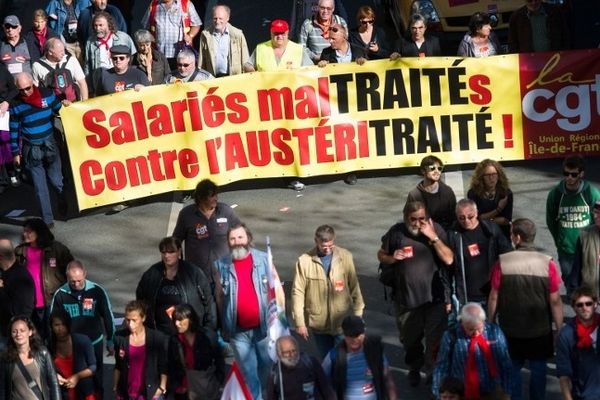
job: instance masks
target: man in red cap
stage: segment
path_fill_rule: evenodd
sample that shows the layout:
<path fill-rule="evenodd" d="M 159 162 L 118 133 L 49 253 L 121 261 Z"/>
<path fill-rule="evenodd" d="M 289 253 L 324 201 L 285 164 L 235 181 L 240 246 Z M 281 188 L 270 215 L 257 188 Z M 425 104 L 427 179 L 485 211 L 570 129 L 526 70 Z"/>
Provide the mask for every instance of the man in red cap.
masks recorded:
<path fill-rule="evenodd" d="M 244 64 L 244 72 L 265 71 L 272 71 L 294 69 L 301 67 L 301 66 L 314 65 L 309 56 L 304 50 L 303 46 L 294 42 L 289 40 L 289 27 L 287 21 L 280 19 L 272 21 L 270 29 L 271 35 L 271 40 L 258 44 L 250 57 L 249 61 Z"/>

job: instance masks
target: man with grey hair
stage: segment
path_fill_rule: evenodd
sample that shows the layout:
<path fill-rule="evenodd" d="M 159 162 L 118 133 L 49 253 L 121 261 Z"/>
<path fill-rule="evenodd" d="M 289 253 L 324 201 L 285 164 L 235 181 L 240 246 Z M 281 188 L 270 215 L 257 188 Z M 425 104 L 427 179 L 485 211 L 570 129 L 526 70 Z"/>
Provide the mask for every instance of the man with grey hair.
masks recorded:
<path fill-rule="evenodd" d="M 213 7 L 212 14 L 213 25 L 202 31 L 200 35 L 199 67 L 209 72 L 216 77 L 235 75 L 243 73 L 243 66 L 249 59 L 249 52 L 247 43 L 243 32 L 229 23 L 231 9 L 226 5 L 220 4 Z"/>
<path fill-rule="evenodd" d="M 94 376 L 94 382 L 97 393 L 103 394 L 103 344 L 106 339 L 106 347 L 109 356 L 114 355 L 114 345 L 113 341 L 115 330 L 114 318 L 110 299 L 107 292 L 102 286 L 87 279 L 87 270 L 81 261 L 73 260 L 67 265 L 66 272 L 67 282 L 56 291 L 52 300 L 51 311 L 56 308 L 63 309 L 71 318 L 72 323 L 71 328 L 72 332 L 87 336 L 93 344 L 95 353 L 97 370 Z"/>
<path fill-rule="evenodd" d="M 491 272 L 491 290 L 488 301 L 488 320 L 493 322 L 498 314 L 499 324 L 506 336 L 513 365 L 511 399 L 521 399 L 522 389 L 521 371 L 527 359 L 531 373 L 529 388 L 529 398 L 534 400 L 545 399 L 547 359 L 554 354 L 554 346 L 552 320 L 557 331 L 563 326 L 563 309 L 559 289 L 561 280 L 555 263 L 551 257 L 537 251 L 534 245 L 536 226 L 531 219 L 522 218 L 513 221 L 511 228 L 511 239 L 515 247 L 514 251 L 500 255 Z"/>
<path fill-rule="evenodd" d="M 442 339 L 433 375 L 432 392 L 437 399 L 441 382 L 449 376 L 465 382 L 465 398 L 472 399 L 505 399 L 510 391 L 511 385 L 511 370 L 512 366 L 506 339 L 499 327 L 495 324 L 486 322 L 486 314 L 480 303 L 470 302 L 462 307 L 459 318 L 460 324 L 445 332 Z"/>
<path fill-rule="evenodd" d="M 175 72 L 170 72 L 165 79 L 165 83 L 171 84 L 172 83 L 181 83 L 214 79 L 213 75 L 207 71 L 197 68 L 195 56 L 191 50 L 186 49 L 179 52 L 176 58 L 177 62 L 176 61 L 177 71 Z"/>
<path fill-rule="evenodd" d="M 506 253 L 512 250 L 511 245 L 503 234 L 497 224 L 488 220 L 479 220 L 477 206 L 473 200 L 465 198 L 457 202 L 456 209 L 456 216 L 457 220 L 454 224 L 453 228 L 448 231 L 448 244 L 455 254 L 453 273 L 457 298 L 460 304 L 465 304 L 470 301 L 474 302 L 485 303 L 489 292 L 489 277 L 491 269 L 500 254 Z"/>
<path fill-rule="evenodd" d="M 36 85 L 53 89 L 56 96 L 65 104 L 65 101 L 69 102 L 88 99 L 88 88 L 84 72 L 76 58 L 65 52 L 65 46 L 59 38 L 49 38 L 44 45 L 44 55 L 32 65 L 32 71 L 33 80 Z M 70 79 L 65 75 L 70 73 Z"/>
<path fill-rule="evenodd" d="M 303 45 L 314 63 L 319 62 L 322 51 L 329 46 L 329 39 L 335 25 L 341 25 L 345 28 L 347 28 L 346 20 L 338 15 L 334 14 L 335 8 L 335 0 L 319 0 L 317 10 L 311 18 L 307 18 L 303 23 L 300 32 L 299 39 L 299 43 Z"/>
<path fill-rule="evenodd" d="M 346 27 L 340 24 L 335 24 L 331 27 L 331 31 L 328 39 L 331 46 L 323 49 L 318 62 L 318 67 L 323 67 L 329 63 L 344 63 L 355 62 L 359 65 L 363 65 L 367 60 L 367 55 L 365 49 L 350 43 L 348 40 L 348 33 Z"/>
<path fill-rule="evenodd" d="M 4 346 L 9 328 L 9 322 L 13 317 L 22 315 L 31 317 L 35 304 L 35 288 L 33 280 L 31 276 L 25 267 L 17 261 L 12 242 L 8 239 L 0 238 L 0 351 Z"/>
<path fill-rule="evenodd" d="M 342 340 L 342 331 L 341 324 L 344 317 L 351 314 L 361 316 L 365 306 L 354 264 L 352 255 L 348 250 L 335 245 L 335 233 L 334 228 L 328 225 L 321 225 L 316 230 L 314 240 L 315 246 L 300 256 L 296 264 L 292 290 L 292 316 L 298 335 L 305 340 L 309 340 L 309 328 L 321 358 L 325 356 L 334 346 Z"/>
<path fill-rule="evenodd" d="M 278 362 L 272 367 L 267 385 L 266 395 L 265 398 L 269 400 L 298 398 L 298 394 L 302 393 L 307 398 L 318 400 L 326 400 L 336 397 L 330 385 L 319 361 L 314 357 L 300 351 L 298 344 L 295 338 L 291 336 L 281 336 L 276 342 Z"/>

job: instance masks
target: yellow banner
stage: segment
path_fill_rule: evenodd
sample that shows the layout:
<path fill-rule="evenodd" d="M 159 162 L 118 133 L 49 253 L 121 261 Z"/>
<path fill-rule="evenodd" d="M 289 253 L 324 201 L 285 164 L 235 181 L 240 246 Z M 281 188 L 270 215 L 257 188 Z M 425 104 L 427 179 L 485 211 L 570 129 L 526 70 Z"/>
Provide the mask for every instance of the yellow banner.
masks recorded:
<path fill-rule="evenodd" d="M 522 119 L 518 55 L 481 59 L 433 58 L 370 61 L 361 66 L 354 64 L 332 64 L 325 68 L 312 67 L 296 71 L 247 74 L 201 82 L 148 87 L 139 92 L 127 91 L 74 104 L 61 110 L 75 179 L 79 208 L 84 209 L 176 190 L 192 189 L 200 179 L 209 178 L 219 184 L 248 179 L 289 176 L 302 177 L 418 165 L 424 155 L 435 154 L 448 164 L 475 162 L 487 158 L 506 160 L 523 159 Z"/>

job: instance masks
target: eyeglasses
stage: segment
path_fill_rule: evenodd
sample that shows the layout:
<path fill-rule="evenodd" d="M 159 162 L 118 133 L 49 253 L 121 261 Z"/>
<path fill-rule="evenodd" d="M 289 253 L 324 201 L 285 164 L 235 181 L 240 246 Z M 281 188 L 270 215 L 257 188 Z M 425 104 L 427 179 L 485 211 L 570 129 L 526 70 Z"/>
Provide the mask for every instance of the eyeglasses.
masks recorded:
<path fill-rule="evenodd" d="M 442 172 L 444 168 L 443 166 L 430 165 L 426 167 L 427 171 L 432 172 L 436 170 L 437 168 L 437 171 Z"/>
<path fill-rule="evenodd" d="M 475 215 L 470 215 L 466 216 L 462 215 L 457 218 L 461 221 L 470 220 L 472 220 L 478 217 Z"/>
<path fill-rule="evenodd" d="M 319 10 L 324 11 L 329 11 L 329 12 L 333 11 L 333 7 L 329 7 L 319 6 Z"/>
<path fill-rule="evenodd" d="M 566 177 L 571 176 L 569 177 L 575 178 L 579 176 L 580 172 L 575 172 L 563 171 L 563 175 Z"/>
<path fill-rule="evenodd" d="M 374 20 L 360 20 L 360 22 L 362 25 L 373 24 L 374 22 Z"/>
<path fill-rule="evenodd" d="M 13 29 L 17 29 L 18 27 L 19 26 L 14 26 L 9 24 L 5 24 L 4 27 L 6 30 Z"/>
<path fill-rule="evenodd" d="M 190 66 L 192 64 L 190 63 L 177 63 L 178 68 L 179 67 L 183 67 L 186 68 Z"/>
<path fill-rule="evenodd" d="M 27 86 L 29 87 L 21 88 L 17 89 L 20 91 L 18 92 L 27 92 L 31 90 L 32 88 L 32 86 Z"/>
<path fill-rule="evenodd" d="M 587 307 L 591 307 L 595 304 L 594 303 L 593 301 L 589 301 L 585 302 L 580 302 L 575 304 L 575 307 L 580 308 Z"/>
<path fill-rule="evenodd" d="M 331 31 L 335 33 L 339 32 L 340 30 L 340 29 L 336 27 L 332 27 L 334 28 L 331 28 Z"/>
<path fill-rule="evenodd" d="M 123 55 L 121 56 L 115 56 L 111 57 L 113 61 L 122 61 L 126 59 L 128 57 Z"/>

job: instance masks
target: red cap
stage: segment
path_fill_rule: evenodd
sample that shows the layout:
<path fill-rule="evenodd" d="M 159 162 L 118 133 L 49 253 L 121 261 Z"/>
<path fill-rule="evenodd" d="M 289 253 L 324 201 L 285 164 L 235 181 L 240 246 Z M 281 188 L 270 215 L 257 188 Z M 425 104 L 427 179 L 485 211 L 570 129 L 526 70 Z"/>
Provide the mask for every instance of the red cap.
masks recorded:
<path fill-rule="evenodd" d="M 284 33 L 288 31 L 289 31 L 289 27 L 288 23 L 284 20 L 280 19 L 276 19 L 271 22 L 271 26 L 270 29 L 271 33 Z"/>

